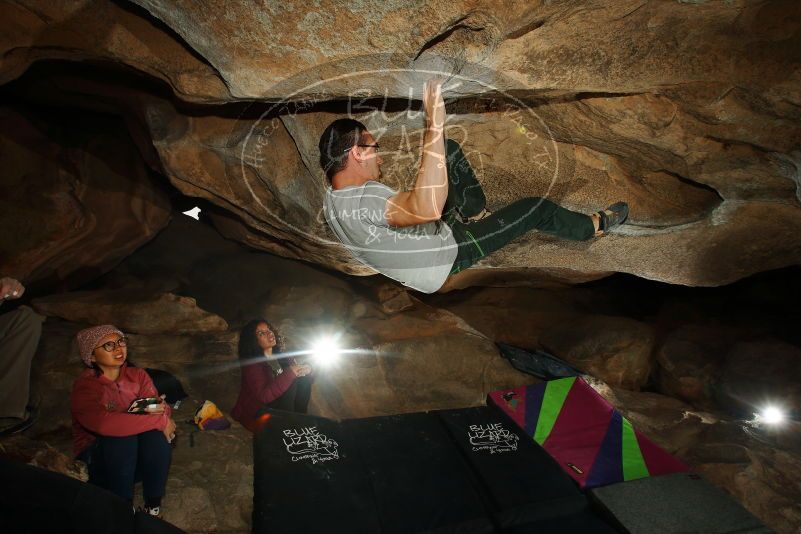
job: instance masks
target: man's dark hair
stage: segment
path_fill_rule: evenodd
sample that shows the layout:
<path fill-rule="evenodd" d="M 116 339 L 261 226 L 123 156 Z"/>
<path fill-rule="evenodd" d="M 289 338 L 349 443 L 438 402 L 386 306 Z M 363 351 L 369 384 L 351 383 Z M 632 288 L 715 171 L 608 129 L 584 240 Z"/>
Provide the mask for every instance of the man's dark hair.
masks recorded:
<path fill-rule="evenodd" d="M 330 124 L 323 133 L 319 141 L 320 163 L 330 183 L 335 174 L 345 168 L 349 149 L 360 142 L 364 133 L 368 129 L 360 122 L 353 119 L 338 119 Z"/>

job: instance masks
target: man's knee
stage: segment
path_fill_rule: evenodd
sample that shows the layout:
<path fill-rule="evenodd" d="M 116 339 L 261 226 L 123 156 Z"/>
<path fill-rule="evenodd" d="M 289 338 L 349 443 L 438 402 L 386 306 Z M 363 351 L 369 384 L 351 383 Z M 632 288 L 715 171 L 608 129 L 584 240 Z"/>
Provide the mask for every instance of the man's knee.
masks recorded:
<path fill-rule="evenodd" d="M 41 333 L 41 325 L 45 318 L 37 313 L 28 306 L 21 306 L 15 310 L 4 314 L 0 318 L 6 328 L 2 329 L 8 333 L 12 332 L 38 338 Z"/>
<path fill-rule="evenodd" d="M 502 211 L 507 218 L 512 215 L 512 219 L 518 218 L 529 217 L 544 220 L 552 217 L 558 207 L 555 204 L 547 199 L 540 197 L 525 197 L 511 203 L 497 212 L 499 215 Z"/>
<path fill-rule="evenodd" d="M 537 209 L 548 210 L 554 210 L 557 206 L 554 202 L 543 197 L 526 197 L 524 200 L 532 207 Z"/>

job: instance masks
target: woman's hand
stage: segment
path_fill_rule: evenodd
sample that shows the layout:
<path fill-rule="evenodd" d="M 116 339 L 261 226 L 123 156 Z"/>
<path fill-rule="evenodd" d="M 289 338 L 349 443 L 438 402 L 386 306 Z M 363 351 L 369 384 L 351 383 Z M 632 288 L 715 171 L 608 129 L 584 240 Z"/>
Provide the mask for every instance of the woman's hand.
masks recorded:
<path fill-rule="evenodd" d="M 163 414 L 166 410 L 165 405 L 166 407 L 165 397 L 166 397 L 163 393 L 159 398 L 160 400 L 158 404 L 150 404 L 145 407 L 145 411 L 150 414 Z"/>
<path fill-rule="evenodd" d="M 176 429 L 176 425 L 173 419 L 169 418 L 167 423 L 163 431 L 168 443 L 171 443 L 175 436 Z"/>
<path fill-rule="evenodd" d="M 311 366 L 304 364 L 294 364 L 289 367 L 297 377 L 301 377 L 305 376 L 311 372 Z"/>

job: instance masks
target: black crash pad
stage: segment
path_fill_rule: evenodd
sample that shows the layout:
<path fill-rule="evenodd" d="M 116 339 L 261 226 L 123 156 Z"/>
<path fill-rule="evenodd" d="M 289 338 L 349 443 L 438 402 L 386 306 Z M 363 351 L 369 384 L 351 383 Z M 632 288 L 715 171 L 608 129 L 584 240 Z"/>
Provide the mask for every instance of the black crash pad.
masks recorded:
<path fill-rule="evenodd" d="M 0 531 L 4 534 L 25 534 L 43 532 L 50 534 L 105 534 L 111 532 L 118 534 L 182 534 L 182 530 L 164 521 L 138 512 L 134 514 L 130 504 L 119 496 L 93 485 L 53 472 L 0 457 Z"/>
<path fill-rule="evenodd" d="M 537 444 L 521 435 L 494 407 L 407 414 L 336 422 L 322 418 L 272 410 L 270 416 L 254 440 L 254 533 L 306 531 L 385 533 L 427 532 L 524 532 L 526 528 L 542 532 L 612 532 L 606 524 L 589 509 L 586 496 Z"/>
<path fill-rule="evenodd" d="M 271 410 L 259 433 L 254 436 L 254 480 L 253 533 L 300 532 L 334 532 L 346 525 L 354 532 L 379 532 L 379 520 L 374 508 L 372 492 L 354 447 L 339 423 L 323 418 L 275 410 Z"/>
<path fill-rule="evenodd" d="M 381 524 L 381 532 L 388 533 L 426 532 L 445 528 L 474 533 L 493 532 L 494 528 L 486 513 L 470 473 L 437 416 L 429 412 L 344 421 L 342 426 L 358 445 L 361 464 L 368 474 Z"/>
<path fill-rule="evenodd" d="M 548 519 L 588 513 L 592 517 L 586 497 L 545 450 L 523 434 L 517 426 L 510 423 L 497 410 L 486 407 L 478 407 L 436 412 L 452 439 L 476 474 L 483 494 L 489 499 L 487 508 L 499 526 L 506 527 Z"/>

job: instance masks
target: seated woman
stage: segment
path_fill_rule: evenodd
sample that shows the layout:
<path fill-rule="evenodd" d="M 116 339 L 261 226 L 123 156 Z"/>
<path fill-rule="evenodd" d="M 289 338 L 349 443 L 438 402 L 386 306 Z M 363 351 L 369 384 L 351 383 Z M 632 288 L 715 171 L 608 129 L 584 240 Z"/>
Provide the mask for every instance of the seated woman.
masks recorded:
<path fill-rule="evenodd" d="M 135 399 L 160 396 L 145 370 L 127 365 L 127 339 L 121 331 L 112 325 L 101 325 L 81 330 L 77 335 L 77 342 L 81 358 L 88 367 L 75 382 L 71 397 L 75 457 L 85 462 L 89 469 L 89 482 L 109 490 L 133 503 L 133 486 L 137 480 L 142 480 L 145 503 L 143 510 L 152 515 L 160 515 L 161 500 L 164 493 L 171 457 L 170 443 L 175 435 L 176 425 L 172 419 L 170 406 L 160 398 L 158 404 L 148 406 L 148 413 L 134 414 L 126 412 Z"/>
<path fill-rule="evenodd" d="M 306 413 L 311 393 L 311 366 L 303 364 L 298 364 L 294 359 L 280 356 L 281 348 L 273 328 L 263 319 L 255 319 L 244 326 L 240 335 L 238 349 L 241 371 L 241 388 L 237 402 L 231 413 L 232 417 L 241 423 L 245 428 L 255 433 L 259 429 L 258 418 L 264 407 L 273 408 L 301 413 Z M 272 354 L 275 347 L 277 354 Z"/>

